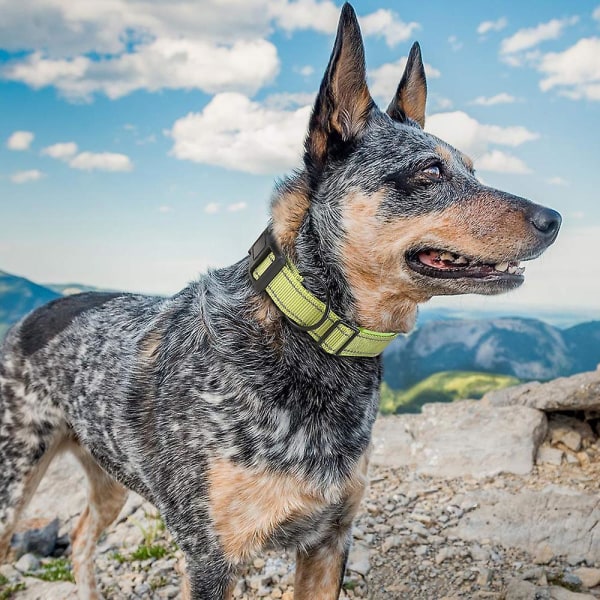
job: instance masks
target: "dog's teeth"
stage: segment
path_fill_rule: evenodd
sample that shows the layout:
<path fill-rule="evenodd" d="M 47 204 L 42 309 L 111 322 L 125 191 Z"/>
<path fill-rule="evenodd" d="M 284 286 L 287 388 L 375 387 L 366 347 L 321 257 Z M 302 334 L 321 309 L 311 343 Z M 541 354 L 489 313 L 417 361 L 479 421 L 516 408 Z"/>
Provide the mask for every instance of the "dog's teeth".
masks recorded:
<path fill-rule="evenodd" d="M 515 266 L 516 265 L 512 265 L 508 267 L 508 273 L 513 274 L 515 274 L 518 270 L 519 272 L 519 267 Z"/>
<path fill-rule="evenodd" d="M 509 263 L 507 262 L 503 262 L 495 265 L 495 270 L 502 272 L 506 272 L 507 270 L 511 272 L 509 267 Z"/>
<path fill-rule="evenodd" d="M 455 255 L 451 253 L 447 252 L 444 252 L 440 254 L 440 259 L 444 261 L 454 261 L 455 259 Z"/>
<path fill-rule="evenodd" d="M 460 256 L 454 260 L 455 264 L 466 264 L 469 262 L 464 256 Z"/>

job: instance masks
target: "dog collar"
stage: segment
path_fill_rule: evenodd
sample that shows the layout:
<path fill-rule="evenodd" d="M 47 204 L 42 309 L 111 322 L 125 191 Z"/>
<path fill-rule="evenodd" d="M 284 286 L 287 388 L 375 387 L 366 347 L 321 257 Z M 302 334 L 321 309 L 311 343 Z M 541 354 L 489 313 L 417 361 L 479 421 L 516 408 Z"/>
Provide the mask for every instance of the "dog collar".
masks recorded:
<path fill-rule="evenodd" d="M 292 325 L 310 335 L 325 352 L 340 356 L 363 357 L 374 357 L 379 355 L 398 334 L 377 332 L 349 324 L 336 315 L 329 305 L 329 301 L 324 303 L 309 291 L 303 284 L 303 278 L 295 266 L 283 255 L 268 227 L 249 250 L 250 259 L 249 274 L 253 288 L 259 293 L 265 291 Z"/>

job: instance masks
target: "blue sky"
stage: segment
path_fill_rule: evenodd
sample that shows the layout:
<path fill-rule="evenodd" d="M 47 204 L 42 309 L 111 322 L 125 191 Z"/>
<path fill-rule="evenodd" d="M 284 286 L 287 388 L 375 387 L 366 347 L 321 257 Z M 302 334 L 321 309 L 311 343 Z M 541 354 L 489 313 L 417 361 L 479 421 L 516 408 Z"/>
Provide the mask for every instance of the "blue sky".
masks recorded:
<path fill-rule="evenodd" d="M 240 259 L 267 221 L 267 208 L 274 181 L 298 163 L 308 111 L 330 54 L 340 3 L 312 0 L 141 1 L 0 0 L 0 235 L 0 269 L 43 282 L 79 282 L 111 288 L 172 294 L 208 267 L 227 264 Z M 600 206 L 597 188 L 600 99 L 600 2 L 536 1 L 526 2 L 354 2 L 364 33 L 370 84 L 373 97 L 386 105 L 400 77 L 404 58 L 414 39 L 420 42 L 428 73 L 429 94 L 427 128 L 474 157 L 479 177 L 486 183 L 553 207 L 563 213 L 564 225 L 557 244 L 540 260 L 528 265 L 524 288 L 502 299 L 443 299 L 445 305 L 505 307 L 514 312 L 525 306 L 546 308 L 578 307 L 596 316 L 600 287 L 594 248 L 600 236 Z"/>

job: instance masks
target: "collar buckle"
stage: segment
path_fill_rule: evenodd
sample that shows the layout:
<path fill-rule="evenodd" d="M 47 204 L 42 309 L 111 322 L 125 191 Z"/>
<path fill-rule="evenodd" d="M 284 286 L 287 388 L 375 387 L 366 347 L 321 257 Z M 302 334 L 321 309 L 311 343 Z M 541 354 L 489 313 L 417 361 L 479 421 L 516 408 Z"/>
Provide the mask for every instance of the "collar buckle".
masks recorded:
<path fill-rule="evenodd" d="M 263 231 L 263 232 L 248 251 L 250 257 L 249 266 L 249 273 L 252 287 L 258 292 L 263 292 L 278 273 L 282 270 L 286 263 L 286 259 L 279 248 L 275 240 L 269 227 Z M 254 277 L 254 270 L 272 253 L 275 259 L 258 278 Z"/>

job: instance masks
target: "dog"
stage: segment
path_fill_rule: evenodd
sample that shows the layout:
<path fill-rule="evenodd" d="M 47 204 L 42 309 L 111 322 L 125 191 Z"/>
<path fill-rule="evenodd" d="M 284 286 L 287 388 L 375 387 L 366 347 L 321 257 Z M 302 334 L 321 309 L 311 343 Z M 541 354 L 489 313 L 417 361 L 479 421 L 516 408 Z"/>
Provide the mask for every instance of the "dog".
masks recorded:
<path fill-rule="evenodd" d="M 412 329 L 419 304 L 438 294 L 496 294 L 518 287 L 524 279 L 519 261 L 536 258 L 555 240 L 562 220 L 557 212 L 479 183 L 470 158 L 424 130 L 426 83 L 419 45 L 413 45 L 400 83 L 386 113 L 377 108 L 367 88 L 363 44 L 355 12 L 345 3 L 341 13 L 335 44 L 310 117 L 303 168 L 275 188 L 269 227 L 251 248 L 250 256 L 229 267 L 214 270 L 169 299 L 117 293 L 89 293 L 58 299 L 34 311 L 11 329 L 4 341 L 0 362 L 0 558 L 8 549 L 12 530 L 53 456 L 68 449 L 80 459 L 89 480 L 89 504 L 72 533 L 73 566 L 80 599 L 98 599 L 92 554 L 99 535 L 118 514 L 131 488 L 156 506 L 186 559 L 185 598 L 208 600 L 230 599 L 238 565 L 265 547 L 296 550 L 295 600 L 332 600 L 339 597 L 351 540 L 351 525 L 366 487 L 371 431 L 378 409 L 382 349 L 399 333 Z"/>

